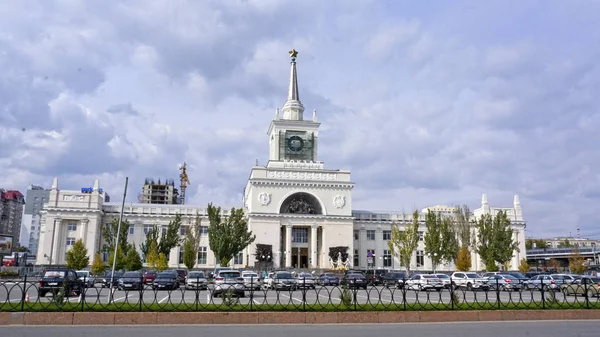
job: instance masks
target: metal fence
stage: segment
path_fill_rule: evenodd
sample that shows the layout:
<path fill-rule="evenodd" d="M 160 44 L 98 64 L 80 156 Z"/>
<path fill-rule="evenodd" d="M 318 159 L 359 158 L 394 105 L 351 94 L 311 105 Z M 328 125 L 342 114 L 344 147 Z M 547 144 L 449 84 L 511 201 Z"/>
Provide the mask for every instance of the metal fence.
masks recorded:
<path fill-rule="evenodd" d="M 459 287 L 451 283 L 439 289 L 425 284 L 418 286 L 407 284 L 407 280 L 402 280 L 392 286 L 358 285 L 353 284 L 335 285 L 321 285 L 304 282 L 293 284 L 287 289 L 268 289 L 265 284 L 252 280 L 244 286 L 220 285 L 210 282 L 195 289 L 186 289 L 185 285 L 169 290 L 160 290 L 142 282 L 140 288 L 130 290 L 118 285 L 112 288 L 98 285 L 79 288 L 66 284 L 50 290 L 40 288 L 40 281 L 24 278 L 0 282 L 0 311 L 210 311 L 356 311 L 385 310 L 467 310 L 500 309 L 600 309 L 598 296 L 600 284 L 579 283 L 565 284 L 548 283 L 530 284 L 526 283 L 514 284 L 509 288 L 499 281 L 478 287 Z"/>

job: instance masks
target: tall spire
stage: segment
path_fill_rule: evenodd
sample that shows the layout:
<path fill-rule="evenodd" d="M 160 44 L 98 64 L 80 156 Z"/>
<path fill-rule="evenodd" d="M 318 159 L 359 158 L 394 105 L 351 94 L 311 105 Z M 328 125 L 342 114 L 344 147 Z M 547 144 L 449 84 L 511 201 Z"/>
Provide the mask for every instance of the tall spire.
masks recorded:
<path fill-rule="evenodd" d="M 298 53 L 294 48 L 288 52 L 291 58 L 290 80 L 289 85 L 287 101 L 285 103 L 282 109 L 283 115 L 282 119 L 295 120 L 303 120 L 303 116 L 304 108 L 300 100 L 299 95 L 297 76 L 296 65 L 296 58 Z"/>

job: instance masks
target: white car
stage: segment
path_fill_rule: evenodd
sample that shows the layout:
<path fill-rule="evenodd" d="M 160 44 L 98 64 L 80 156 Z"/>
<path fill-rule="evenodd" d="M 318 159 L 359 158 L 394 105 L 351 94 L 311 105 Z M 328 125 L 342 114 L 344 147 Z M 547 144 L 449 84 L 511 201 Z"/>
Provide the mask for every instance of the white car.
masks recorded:
<path fill-rule="evenodd" d="M 191 271 L 187 276 L 185 285 L 185 289 L 208 289 L 208 281 L 204 273 L 205 272 L 197 271 Z"/>
<path fill-rule="evenodd" d="M 315 289 L 315 286 L 316 282 L 312 274 L 308 273 L 299 273 L 296 279 L 296 283 L 299 288 L 310 288 Z"/>
<path fill-rule="evenodd" d="M 249 271 L 246 271 L 242 272 L 242 277 L 244 281 L 245 288 L 250 289 L 260 290 L 262 286 L 262 283 L 260 277 L 256 272 Z"/>
<path fill-rule="evenodd" d="M 220 270 L 215 276 L 215 282 L 213 292 L 213 297 L 217 297 L 225 293 L 230 292 L 235 296 L 240 297 L 245 297 L 245 291 L 244 280 L 241 276 L 241 272 L 234 270 Z"/>
<path fill-rule="evenodd" d="M 443 281 L 435 275 L 427 274 L 417 274 L 412 276 L 409 280 L 406 281 L 406 288 L 410 290 L 429 290 L 434 289 L 437 291 L 441 291 L 444 287 Z"/>
<path fill-rule="evenodd" d="M 451 276 L 451 280 L 455 287 L 461 288 L 465 288 L 469 290 L 476 289 L 486 290 L 489 289 L 488 279 L 484 278 L 477 274 L 473 272 L 454 272 Z"/>
<path fill-rule="evenodd" d="M 95 277 L 91 275 L 90 271 L 82 270 L 78 270 L 80 271 L 76 271 L 76 272 L 78 279 L 82 281 L 84 286 L 87 288 L 88 287 L 95 287 L 96 279 Z"/>

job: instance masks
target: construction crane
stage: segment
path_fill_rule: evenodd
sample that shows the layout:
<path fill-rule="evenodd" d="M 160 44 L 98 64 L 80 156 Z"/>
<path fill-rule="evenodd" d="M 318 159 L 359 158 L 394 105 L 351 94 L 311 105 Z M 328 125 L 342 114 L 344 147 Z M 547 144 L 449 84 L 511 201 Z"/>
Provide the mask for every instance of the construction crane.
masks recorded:
<path fill-rule="evenodd" d="M 179 165 L 180 175 L 179 174 L 180 180 L 180 204 L 184 204 L 185 202 L 185 193 L 186 189 L 190 184 L 186 169 L 186 163 L 184 162 L 184 163 Z"/>

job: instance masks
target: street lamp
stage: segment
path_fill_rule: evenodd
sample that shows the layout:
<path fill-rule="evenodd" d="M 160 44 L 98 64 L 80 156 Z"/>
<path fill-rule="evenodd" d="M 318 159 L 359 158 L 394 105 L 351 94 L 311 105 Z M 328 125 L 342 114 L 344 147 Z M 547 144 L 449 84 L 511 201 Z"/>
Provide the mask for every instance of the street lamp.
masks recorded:
<path fill-rule="evenodd" d="M 435 273 L 435 269 L 434 258 L 437 258 L 438 254 L 436 253 L 433 254 L 433 257 L 431 253 L 429 253 L 427 254 L 430 259 L 431 259 L 432 265 L 432 272 Z"/>

